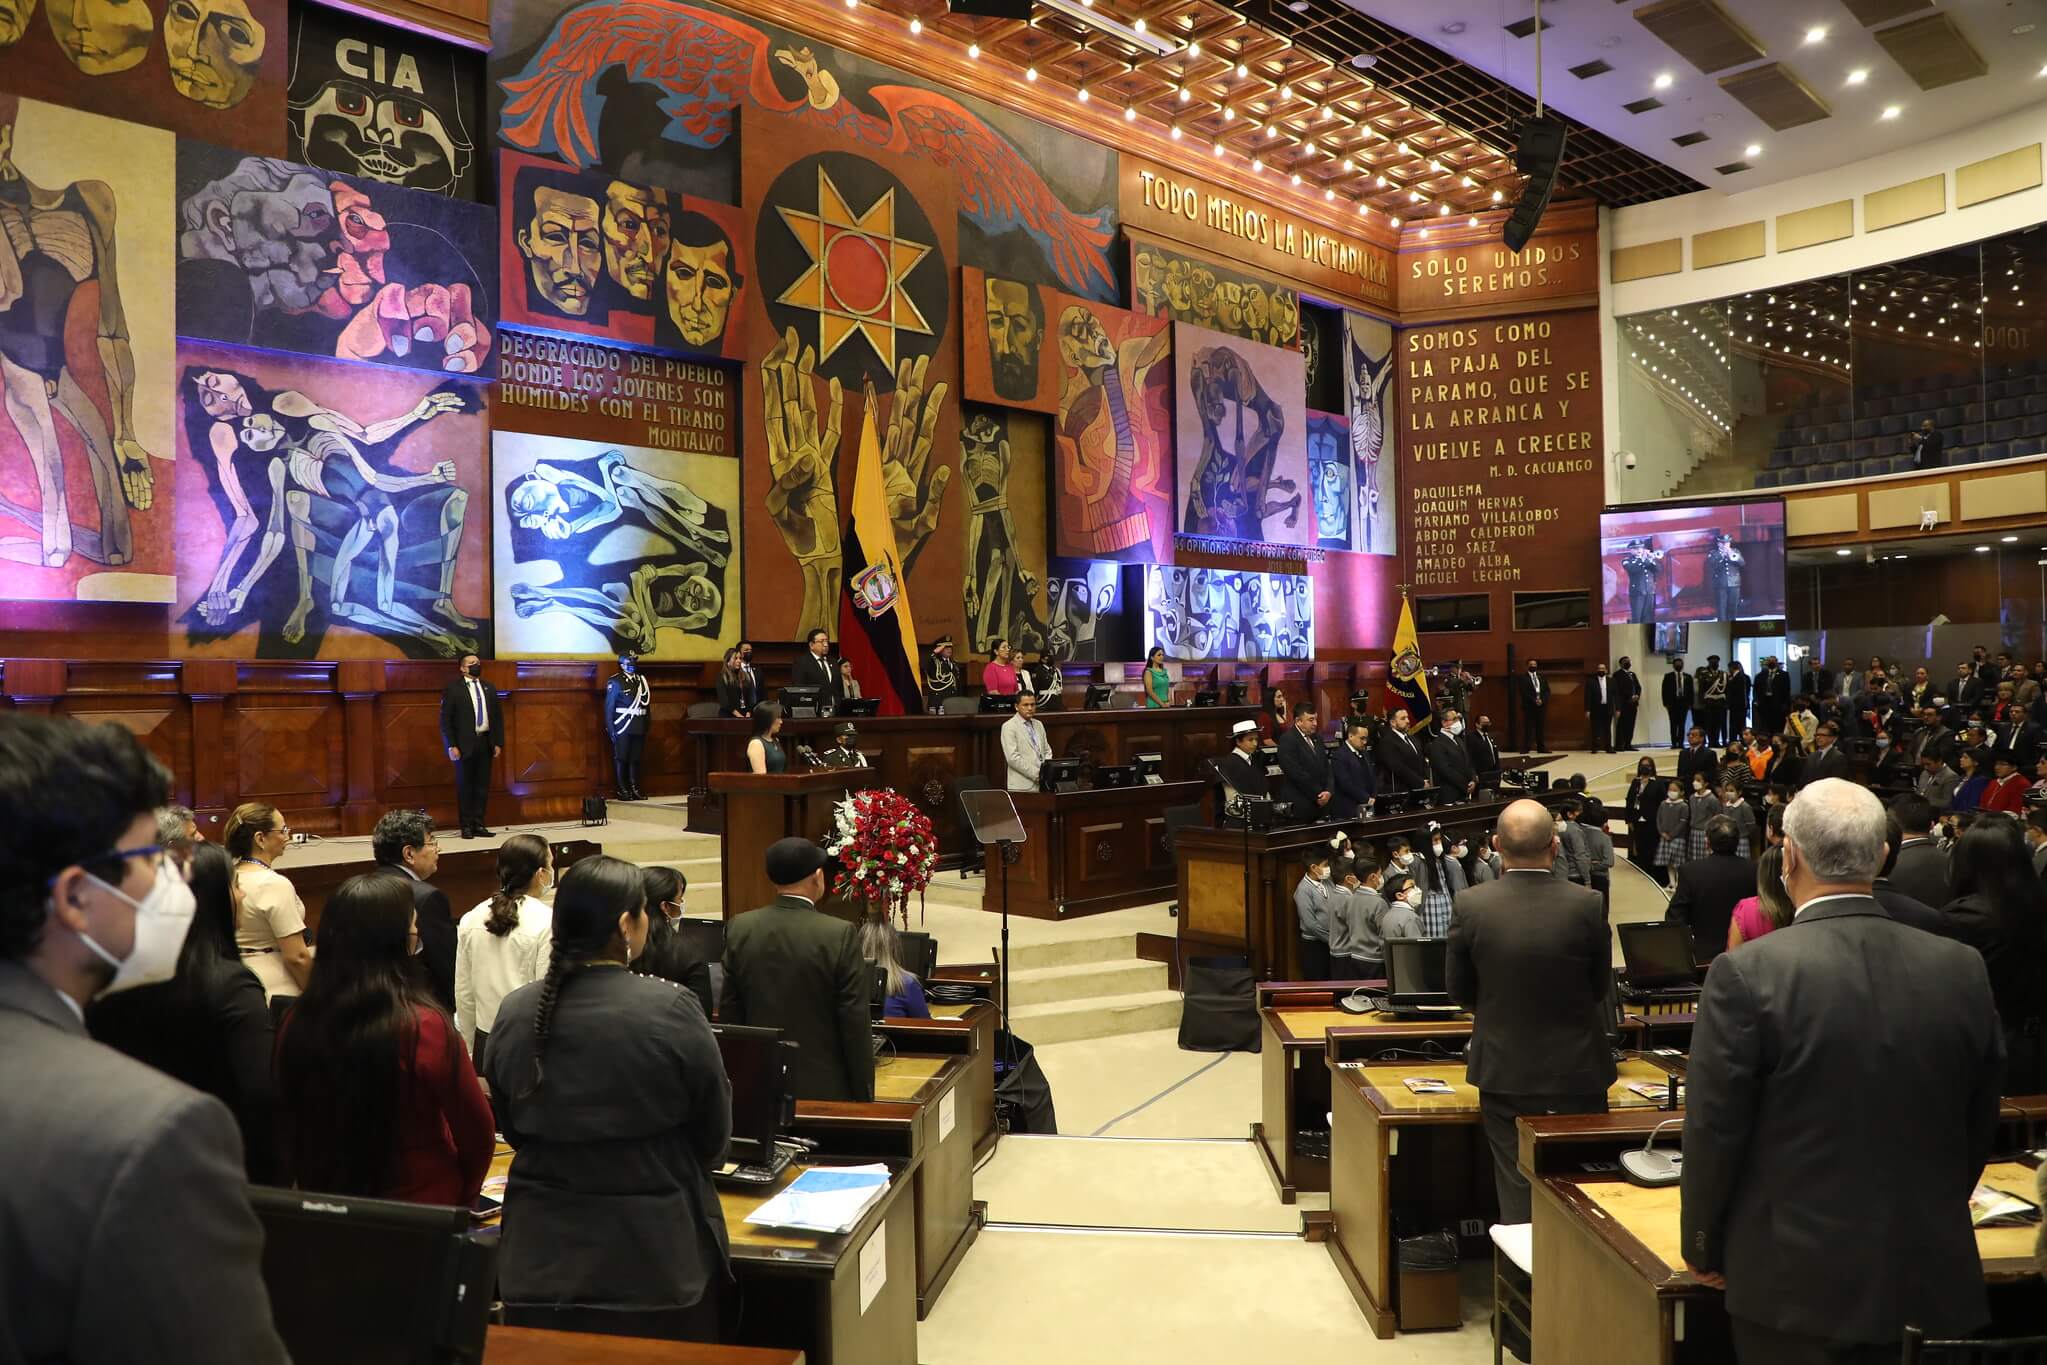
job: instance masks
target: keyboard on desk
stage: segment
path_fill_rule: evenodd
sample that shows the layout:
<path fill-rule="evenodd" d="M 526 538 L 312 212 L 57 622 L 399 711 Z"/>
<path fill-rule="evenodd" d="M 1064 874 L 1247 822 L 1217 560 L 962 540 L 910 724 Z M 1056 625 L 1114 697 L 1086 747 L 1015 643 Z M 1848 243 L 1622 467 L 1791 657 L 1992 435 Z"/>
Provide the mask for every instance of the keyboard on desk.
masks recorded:
<path fill-rule="evenodd" d="M 771 1159 L 764 1163 L 729 1163 L 714 1173 L 714 1180 L 721 1183 L 749 1186 L 763 1186 L 773 1184 L 796 1157 L 806 1149 L 797 1145 L 777 1142 Z"/>

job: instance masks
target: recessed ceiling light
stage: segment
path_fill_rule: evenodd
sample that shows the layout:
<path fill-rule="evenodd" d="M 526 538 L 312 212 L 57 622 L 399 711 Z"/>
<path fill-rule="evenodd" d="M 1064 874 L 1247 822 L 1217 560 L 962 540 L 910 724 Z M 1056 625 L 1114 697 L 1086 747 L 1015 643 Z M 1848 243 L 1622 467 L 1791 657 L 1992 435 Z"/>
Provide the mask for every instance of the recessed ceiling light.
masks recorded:
<path fill-rule="evenodd" d="M 1848 557 L 1852 555 L 1851 549 L 1842 548 L 1835 551 L 1836 555 L 1842 557 Z"/>
<path fill-rule="evenodd" d="M 1674 82 L 1674 77 L 1671 73 L 1666 72 L 1657 74 L 1652 83 L 1654 88 L 1658 90 L 1668 89 Z"/>
<path fill-rule="evenodd" d="M 1803 37 L 1807 45 L 1823 42 L 1827 35 L 1828 29 L 1824 26 L 1815 26 L 1808 29 Z"/>
<path fill-rule="evenodd" d="M 2011 33 L 2015 36 L 2022 36 L 2031 33 L 2036 29 L 2037 25 L 2033 23 L 2023 23 L 2012 28 Z"/>
<path fill-rule="evenodd" d="M 1380 59 L 1374 55 L 1363 52 L 1352 57 L 1349 61 L 1354 68 L 1361 69 L 1368 69 L 1376 65 Z"/>
<path fill-rule="evenodd" d="M 1863 84 L 1867 80 L 1869 73 L 1867 69 L 1859 68 L 1850 71 L 1847 76 L 1846 83 L 1851 86 Z"/>
<path fill-rule="evenodd" d="M 1974 551 L 1978 553 L 1989 553 L 1992 547 L 1987 545 L 1974 546 Z"/>
<path fill-rule="evenodd" d="M 1752 143 L 1745 148 L 1744 155 L 1750 158 L 1754 158 L 1760 156 L 1762 152 L 1761 145 Z"/>
<path fill-rule="evenodd" d="M 1902 111 L 1901 105 L 1889 105 L 1884 108 L 1880 116 L 1882 120 L 1892 120 L 1898 117 Z"/>
<path fill-rule="evenodd" d="M 1307 0 L 1289 0 L 1287 7 L 1289 11 L 1298 14 L 1307 12 L 1310 6 Z"/>
<path fill-rule="evenodd" d="M 967 50 L 967 53 L 970 59 L 978 60 L 980 56 L 980 49 L 978 43 L 970 43 Z"/>
<path fill-rule="evenodd" d="M 2009 535 L 2000 538 L 2002 543 L 2017 543 L 2019 537 L 2016 535 Z"/>

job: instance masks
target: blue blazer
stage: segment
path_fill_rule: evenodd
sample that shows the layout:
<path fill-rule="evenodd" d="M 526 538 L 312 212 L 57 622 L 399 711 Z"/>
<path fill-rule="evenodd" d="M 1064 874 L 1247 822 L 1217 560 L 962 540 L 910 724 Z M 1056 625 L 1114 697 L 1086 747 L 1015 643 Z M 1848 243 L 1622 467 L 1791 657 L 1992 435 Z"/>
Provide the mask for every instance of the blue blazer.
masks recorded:
<path fill-rule="evenodd" d="M 1334 785 L 1329 814 L 1331 818 L 1341 819 L 1356 818 L 1363 802 L 1376 796 L 1378 785 L 1375 767 L 1368 751 L 1355 753 L 1346 743 L 1338 746 L 1334 756 L 1332 777 Z"/>

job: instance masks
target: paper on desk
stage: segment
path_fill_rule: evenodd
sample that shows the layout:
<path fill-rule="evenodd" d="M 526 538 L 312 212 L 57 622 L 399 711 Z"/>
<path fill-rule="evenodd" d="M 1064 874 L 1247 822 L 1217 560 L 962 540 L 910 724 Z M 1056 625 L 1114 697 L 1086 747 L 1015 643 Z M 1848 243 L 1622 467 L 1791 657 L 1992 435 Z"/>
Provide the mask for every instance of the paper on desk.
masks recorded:
<path fill-rule="evenodd" d="M 889 1185 L 889 1171 L 884 1164 L 849 1167 L 815 1167 L 804 1171 L 795 1181 L 745 1217 L 745 1222 L 759 1226 L 786 1228 L 823 1233 L 842 1233 L 852 1228 L 870 1206 L 882 1197 Z"/>

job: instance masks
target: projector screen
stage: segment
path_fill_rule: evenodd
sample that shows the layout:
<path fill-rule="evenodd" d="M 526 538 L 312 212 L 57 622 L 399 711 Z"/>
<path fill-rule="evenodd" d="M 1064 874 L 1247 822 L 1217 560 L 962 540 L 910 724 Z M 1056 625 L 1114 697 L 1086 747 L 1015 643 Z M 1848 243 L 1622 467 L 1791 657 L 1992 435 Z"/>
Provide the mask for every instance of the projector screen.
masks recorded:
<path fill-rule="evenodd" d="M 1605 624 L 1665 624 L 1779 617 L 1785 612 L 1785 529 L 1782 499 L 1761 499 L 1691 506 L 1604 512 L 1601 519 L 1601 567 Z"/>

